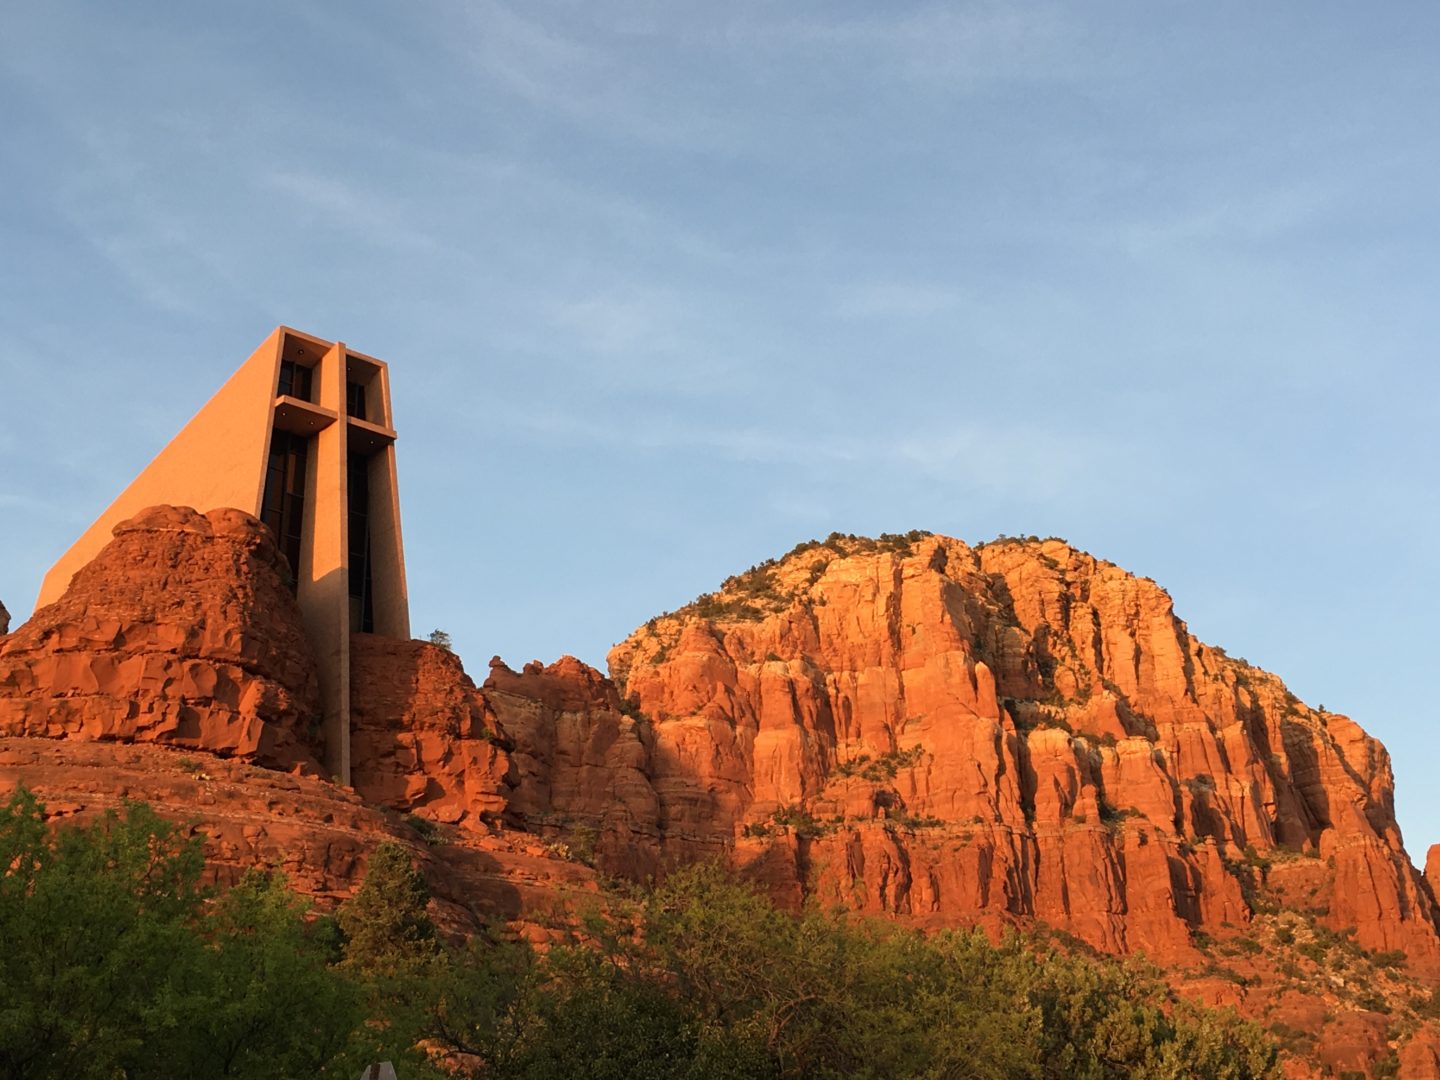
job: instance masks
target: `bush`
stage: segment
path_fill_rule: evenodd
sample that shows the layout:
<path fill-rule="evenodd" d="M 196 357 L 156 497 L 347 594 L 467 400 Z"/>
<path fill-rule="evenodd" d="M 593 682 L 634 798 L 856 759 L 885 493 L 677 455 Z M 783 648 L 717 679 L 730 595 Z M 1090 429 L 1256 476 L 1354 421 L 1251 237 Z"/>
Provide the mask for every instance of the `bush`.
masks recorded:
<path fill-rule="evenodd" d="M 914 767 L 922 761 L 925 753 L 923 746 L 917 744 L 906 749 L 888 751 L 874 760 L 867 754 L 862 754 L 851 760 L 839 763 L 834 770 L 834 776 L 845 778 L 854 776 L 871 782 L 880 782 L 896 778 L 900 769 Z"/>
<path fill-rule="evenodd" d="M 406 1080 L 440 1077 L 428 1056 L 439 1056 L 455 1076 L 632 1080 L 846 1077 L 1104 1078 L 1120 1076 L 1278 1078 L 1277 1048 L 1258 1028 L 1232 1015 L 1178 1003 L 1153 968 L 1064 953 L 1039 940 L 1010 936 L 996 946 L 979 931 L 918 932 L 817 910 L 786 914 L 715 865 L 674 870 L 659 888 L 628 901 L 612 895 L 541 954 L 495 935 L 478 935 L 461 947 L 443 945 L 427 913 L 428 889 L 405 848 L 385 842 L 372 853 L 364 882 L 334 922 L 311 918 L 281 880 L 254 874 L 213 904 L 198 887 L 199 847 L 145 809 L 132 807 L 95 828 L 47 834 L 36 802 L 22 792 L 0 812 L 0 1075 L 38 1078 L 347 1076 L 388 1057 Z"/>
<path fill-rule="evenodd" d="M 364 881 L 354 896 L 340 907 L 337 921 L 345 936 L 344 966 L 366 975 L 392 975 L 418 958 L 427 959 L 439 951 L 439 942 L 435 927 L 428 914 L 429 890 L 424 878 L 413 866 L 409 852 L 397 843 L 388 840 L 379 844 L 371 854 Z"/>
<path fill-rule="evenodd" d="M 419 838 L 427 844 L 434 846 L 446 844 L 447 839 L 435 822 L 413 813 L 404 815 L 403 820 Z"/>
<path fill-rule="evenodd" d="M 0 812 L 0 981 L 0 1075 L 33 1078 L 347 1076 L 359 1071 L 373 1041 L 363 1030 L 359 991 L 329 962 L 335 958 L 333 922 L 312 919 L 281 879 L 252 873 L 215 904 L 198 885 L 202 862 L 199 842 L 137 803 L 90 826 L 47 832 L 39 802 L 22 788 Z"/>

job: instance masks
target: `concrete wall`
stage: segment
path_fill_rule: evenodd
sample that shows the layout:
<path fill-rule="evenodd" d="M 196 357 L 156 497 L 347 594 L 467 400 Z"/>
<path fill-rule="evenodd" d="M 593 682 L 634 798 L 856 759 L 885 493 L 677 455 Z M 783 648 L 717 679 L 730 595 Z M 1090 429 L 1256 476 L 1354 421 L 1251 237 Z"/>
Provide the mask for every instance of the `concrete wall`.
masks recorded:
<path fill-rule="evenodd" d="M 91 561 L 111 539 L 114 526 L 151 506 L 164 504 L 188 506 L 202 512 L 221 507 L 236 507 L 258 516 L 271 427 L 271 413 L 278 373 L 281 332 L 278 328 L 53 566 L 42 583 L 37 608 L 61 598 L 75 572 Z"/>

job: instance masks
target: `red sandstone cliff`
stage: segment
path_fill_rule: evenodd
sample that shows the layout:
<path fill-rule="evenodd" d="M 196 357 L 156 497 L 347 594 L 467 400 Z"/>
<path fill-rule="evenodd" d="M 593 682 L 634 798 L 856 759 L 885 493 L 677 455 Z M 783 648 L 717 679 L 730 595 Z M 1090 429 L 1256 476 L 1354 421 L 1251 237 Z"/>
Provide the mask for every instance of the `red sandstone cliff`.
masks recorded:
<path fill-rule="evenodd" d="M 667 850 L 731 843 L 795 891 L 810 874 L 820 895 L 936 925 L 992 917 L 1036 916 L 1109 952 L 1139 949 L 1162 955 L 1189 948 L 1194 933 L 1247 923 L 1255 907 L 1246 894 L 1305 874 L 1314 858 L 1330 869 L 1309 901 L 1329 926 L 1354 928 L 1360 944 L 1375 950 L 1403 949 L 1425 971 L 1440 967 L 1435 900 L 1400 845 L 1386 751 L 1347 717 L 1309 709 L 1270 675 L 1191 638 L 1161 588 L 1059 542 L 1000 542 L 973 549 L 954 539 L 919 535 L 880 543 L 846 539 L 801 548 L 777 564 L 752 571 L 679 613 L 653 620 L 610 653 L 615 680 L 649 720 L 654 747 L 648 772 L 659 800 Z"/>
<path fill-rule="evenodd" d="M 1423 1076 L 1438 1067 L 1440 1038 L 1419 1023 L 1440 964 L 1434 895 L 1440 847 L 1422 877 L 1400 846 L 1387 753 L 1348 718 L 1307 708 L 1274 677 L 1192 639 L 1161 588 L 1055 541 L 968 545 L 931 535 L 809 544 L 638 630 L 610 654 L 614 683 L 572 658 L 515 672 L 497 660 L 478 689 L 452 654 L 428 644 L 356 636 L 352 650 L 354 792 L 318 780 L 315 669 L 268 534 L 248 515 L 156 508 L 127 523 L 61 600 L 0 641 L 0 792 L 24 780 L 60 815 L 93 812 L 129 795 L 198 823 L 217 879 L 250 865 L 277 866 L 324 903 L 354 886 L 367 848 L 382 834 L 407 841 L 426 864 L 443 915 L 457 930 L 497 917 L 534 925 L 548 907 L 596 886 L 590 869 L 642 879 L 686 858 L 729 857 L 788 903 L 810 896 L 925 926 L 1045 922 L 1109 952 L 1144 951 L 1171 963 L 1175 979 L 1204 1001 L 1231 1002 L 1274 1023 L 1305 1059 L 1366 1070 L 1402 1035 L 1404 1068 Z"/>

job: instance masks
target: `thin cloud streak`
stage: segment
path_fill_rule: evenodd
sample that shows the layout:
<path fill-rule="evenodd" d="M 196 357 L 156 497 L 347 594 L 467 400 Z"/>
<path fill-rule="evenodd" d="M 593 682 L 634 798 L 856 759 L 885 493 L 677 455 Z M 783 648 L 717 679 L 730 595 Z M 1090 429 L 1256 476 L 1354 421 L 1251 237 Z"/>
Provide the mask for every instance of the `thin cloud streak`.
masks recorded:
<path fill-rule="evenodd" d="M 889 11 L 864 17 L 822 19 L 791 17 L 752 23 L 739 32 L 747 44 L 772 52 L 856 53 L 910 81 L 948 90 L 976 90 L 993 83 L 1071 81 L 1086 73 L 1079 30 L 1065 10 L 1053 4 L 997 3 L 965 5 L 928 5 L 906 12 Z"/>
<path fill-rule="evenodd" d="M 582 125 L 589 131 L 607 133 L 657 148 L 710 153 L 733 151 L 743 143 L 735 124 L 694 109 L 678 109 L 658 87 L 637 85 L 637 70 L 608 48 L 594 41 L 583 44 L 502 3 L 489 0 L 467 6 L 454 42 L 487 79 L 536 107 Z"/>
<path fill-rule="evenodd" d="M 879 470 L 897 467 L 951 486 L 1028 498 L 1054 497 L 1079 484 L 1085 475 L 1127 455 L 1123 448 L 1084 433 L 1069 437 L 1029 425 L 971 422 L 953 429 L 901 435 L 849 436 L 779 433 L 759 427 L 711 427 L 679 424 L 652 416 L 642 425 L 616 425 L 557 411 L 539 411 L 527 415 L 505 409 L 504 425 L 544 439 L 548 445 L 601 446 L 655 454 L 694 453 L 714 455 L 742 464 L 824 470 L 839 466 Z"/>
<path fill-rule="evenodd" d="M 363 190 L 357 185 L 337 177 L 295 170 L 272 170 L 259 175 L 258 180 L 262 187 L 288 195 L 300 205 L 317 211 L 333 224 L 369 241 L 392 247 L 430 253 L 440 246 L 434 236 L 407 223 L 405 201 Z"/>

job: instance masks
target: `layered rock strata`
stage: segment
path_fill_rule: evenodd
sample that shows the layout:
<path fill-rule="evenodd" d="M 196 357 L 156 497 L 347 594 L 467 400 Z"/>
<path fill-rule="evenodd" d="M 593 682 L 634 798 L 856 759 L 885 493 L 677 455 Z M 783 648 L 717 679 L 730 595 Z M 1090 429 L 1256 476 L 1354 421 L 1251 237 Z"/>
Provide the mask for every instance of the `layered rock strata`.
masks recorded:
<path fill-rule="evenodd" d="M 627 713 L 612 683 L 571 656 L 545 667 L 534 661 L 517 674 L 495 658 L 483 688 L 487 708 L 507 737 L 513 771 L 506 820 L 510 826 L 547 836 L 572 855 L 594 863 L 612 874 L 639 881 L 654 877 L 662 870 L 662 846 L 676 839 L 651 779 L 653 745 L 648 726 Z"/>
<path fill-rule="evenodd" d="M 506 738 L 455 654 L 421 641 L 398 641 L 358 634 L 351 638 L 352 782 L 357 793 L 368 802 L 408 811 L 424 808 L 424 815 L 434 821 L 483 827 L 498 820 L 507 807 L 511 792 Z"/>

